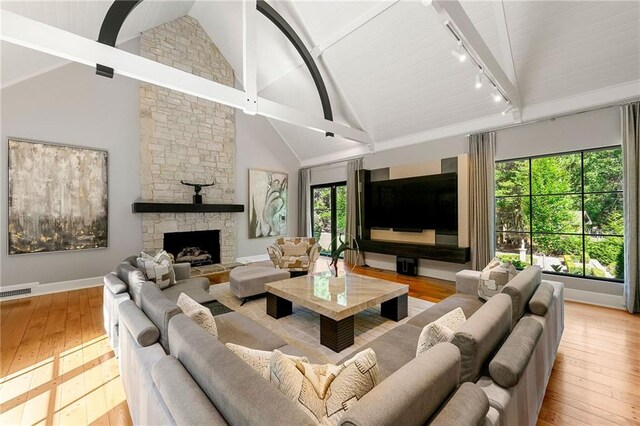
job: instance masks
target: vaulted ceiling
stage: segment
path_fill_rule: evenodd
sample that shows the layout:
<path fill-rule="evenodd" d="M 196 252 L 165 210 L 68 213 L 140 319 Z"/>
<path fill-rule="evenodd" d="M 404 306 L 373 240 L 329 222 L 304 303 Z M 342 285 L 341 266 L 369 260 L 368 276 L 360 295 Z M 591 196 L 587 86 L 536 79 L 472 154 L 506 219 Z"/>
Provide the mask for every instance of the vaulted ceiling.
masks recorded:
<path fill-rule="evenodd" d="M 486 87 L 474 89 L 476 69 L 470 62 L 460 63 L 448 53 L 456 46 L 456 40 L 438 18 L 435 9 L 419 1 L 268 1 L 297 32 L 314 56 L 326 83 L 333 107 L 335 120 L 367 131 L 375 143 L 368 146 L 272 120 L 273 126 L 303 164 L 312 164 L 456 134 L 463 134 L 510 123 L 514 120 L 531 120 L 640 96 L 640 1 L 557 1 L 461 2 L 465 12 L 519 93 L 522 103 L 521 114 L 517 117 L 499 114 L 505 105 L 493 102 Z M 242 7 L 240 1 L 162 1 L 146 0 L 128 17 L 117 43 L 128 40 L 145 30 L 188 14 L 197 19 L 233 67 L 238 80 L 242 81 Z M 310 75 L 296 51 L 277 28 L 263 17 L 258 17 L 258 95 L 321 117 L 322 111 L 318 95 Z M 38 2 L 24 1 L 2 1 L 2 8 L 95 40 L 110 1 L 80 1 Z M 2 42 L 2 87 L 7 86 L 65 63 L 61 59 Z"/>

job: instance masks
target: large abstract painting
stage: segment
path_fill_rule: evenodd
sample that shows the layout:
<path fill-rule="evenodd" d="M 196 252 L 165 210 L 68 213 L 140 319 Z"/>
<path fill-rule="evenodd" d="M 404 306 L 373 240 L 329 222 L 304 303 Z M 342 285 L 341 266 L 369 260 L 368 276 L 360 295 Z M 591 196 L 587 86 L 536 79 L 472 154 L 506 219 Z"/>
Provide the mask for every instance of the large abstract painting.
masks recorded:
<path fill-rule="evenodd" d="M 8 139 L 9 174 L 8 203 L 8 251 L 10 255 L 30 253 L 77 250 L 107 247 L 108 241 L 108 155 L 106 151 L 14 139 Z"/>
<path fill-rule="evenodd" d="M 288 174 L 281 172 L 249 169 L 249 238 L 267 237 L 285 235 L 287 228 Z"/>

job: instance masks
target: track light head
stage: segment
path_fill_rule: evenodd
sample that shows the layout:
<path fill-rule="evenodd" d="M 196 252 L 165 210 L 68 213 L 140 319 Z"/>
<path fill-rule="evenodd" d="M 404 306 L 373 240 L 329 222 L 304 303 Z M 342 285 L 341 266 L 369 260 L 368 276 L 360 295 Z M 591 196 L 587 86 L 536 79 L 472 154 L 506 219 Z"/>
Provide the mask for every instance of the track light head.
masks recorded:
<path fill-rule="evenodd" d="M 463 50 L 462 41 L 458 41 L 458 45 L 456 49 L 452 50 L 451 53 L 459 62 L 463 62 L 466 60 L 467 56 L 465 52 L 463 52 Z"/>
<path fill-rule="evenodd" d="M 482 86 L 482 70 L 480 70 L 476 76 L 475 84 L 475 88 L 479 90 Z"/>
<path fill-rule="evenodd" d="M 498 88 L 494 88 L 494 90 L 492 94 L 491 95 L 494 101 L 494 102 L 498 103 L 504 100 L 503 96 L 502 95 L 497 89 Z"/>

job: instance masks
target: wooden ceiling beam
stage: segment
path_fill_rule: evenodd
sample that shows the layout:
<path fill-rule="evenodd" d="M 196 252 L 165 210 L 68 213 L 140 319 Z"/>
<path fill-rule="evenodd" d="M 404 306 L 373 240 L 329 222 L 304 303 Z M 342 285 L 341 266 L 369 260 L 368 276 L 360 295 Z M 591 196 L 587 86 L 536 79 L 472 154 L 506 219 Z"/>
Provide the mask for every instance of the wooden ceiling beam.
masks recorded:
<path fill-rule="evenodd" d="M 449 25 L 460 39 L 467 50 L 482 67 L 485 74 L 494 81 L 497 87 L 502 93 L 511 103 L 514 108 L 521 109 L 521 103 L 518 91 L 494 56 L 484 40 L 479 33 L 459 2 L 455 0 L 432 0 L 431 5 L 437 12 L 443 24 Z"/>
<path fill-rule="evenodd" d="M 5 10 L 0 10 L 0 40 L 93 67 L 100 64 L 113 68 L 117 74 L 216 102 L 239 109 L 252 111 L 253 107 L 248 102 L 247 93 L 142 57 L 39 22 Z M 366 132 L 319 117 L 313 116 L 290 107 L 257 97 L 257 114 L 324 133 L 333 133 L 347 139 L 366 144 L 370 143 L 370 137 Z"/>

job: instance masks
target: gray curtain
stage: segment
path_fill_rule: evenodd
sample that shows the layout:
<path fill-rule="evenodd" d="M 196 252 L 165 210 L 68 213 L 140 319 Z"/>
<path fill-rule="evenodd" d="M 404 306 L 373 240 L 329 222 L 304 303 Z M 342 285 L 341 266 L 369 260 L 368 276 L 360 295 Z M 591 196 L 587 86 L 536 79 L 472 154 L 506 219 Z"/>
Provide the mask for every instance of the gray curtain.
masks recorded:
<path fill-rule="evenodd" d="M 310 203 L 311 203 L 310 194 L 310 169 L 307 168 L 299 170 L 298 185 L 298 232 L 296 236 L 301 237 L 309 237 L 312 235 L 311 230 Z"/>
<path fill-rule="evenodd" d="M 640 178 L 640 101 L 621 106 L 622 124 L 622 143 L 623 163 L 624 221 L 625 227 L 624 246 L 624 271 L 626 308 L 630 313 L 640 312 L 640 240 L 639 236 L 640 228 L 639 222 L 640 196 L 639 192 Z"/>
<path fill-rule="evenodd" d="M 358 177 L 360 172 L 363 168 L 363 158 L 358 158 L 347 161 L 347 198 L 346 203 L 347 211 L 345 229 L 346 234 L 352 238 L 360 238 L 358 230 L 358 223 L 360 223 L 362 218 L 362 213 L 358 201 L 358 193 L 359 181 Z M 355 251 L 349 250 L 344 253 L 344 259 L 346 263 L 358 265 L 364 264 L 362 256 Z M 351 244 L 351 248 L 355 248 L 355 244 Z"/>
<path fill-rule="evenodd" d="M 494 243 L 495 239 L 494 232 L 494 201 L 495 193 L 494 189 L 495 173 L 495 132 L 487 132 L 469 136 L 470 170 L 470 234 L 471 256 L 471 267 L 475 270 L 480 270 L 485 267 L 494 256 Z"/>

